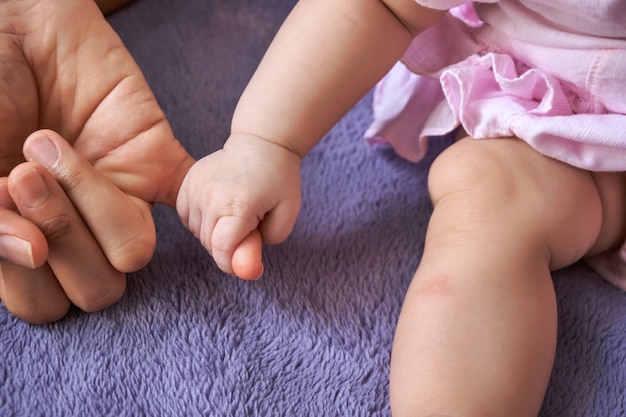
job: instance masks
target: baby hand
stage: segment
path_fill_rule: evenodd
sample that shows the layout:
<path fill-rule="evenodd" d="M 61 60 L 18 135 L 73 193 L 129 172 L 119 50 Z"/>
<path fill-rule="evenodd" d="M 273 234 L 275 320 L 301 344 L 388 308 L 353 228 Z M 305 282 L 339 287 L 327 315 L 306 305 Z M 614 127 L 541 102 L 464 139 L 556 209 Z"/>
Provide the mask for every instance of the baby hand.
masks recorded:
<path fill-rule="evenodd" d="M 194 164 L 183 181 L 177 200 L 177 211 L 186 227 L 198 238 L 213 257 L 218 267 L 227 273 L 234 274 L 243 279 L 258 279 L 263 272 L 261 242 L 273 244 L 279 243 L 286 239 L 294 225 L 301 205 L 300 184 L 300 172 L 301 158 L 287 149 L 265 139 L 250 134 L 232 134 L 222 149 L 205 157 Z"/>

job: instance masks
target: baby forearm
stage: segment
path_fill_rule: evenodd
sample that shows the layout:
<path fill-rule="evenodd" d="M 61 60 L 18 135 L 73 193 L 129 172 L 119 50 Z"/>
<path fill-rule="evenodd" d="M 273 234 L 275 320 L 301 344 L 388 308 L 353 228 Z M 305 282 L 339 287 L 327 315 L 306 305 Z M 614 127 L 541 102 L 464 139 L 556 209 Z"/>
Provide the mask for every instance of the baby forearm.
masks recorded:
<path fill-rule="evenodd" d="M 364 96 L 401 56 L 413 37 L 410 29 L 383 2 L 376 0 L 300 0 L 279 32 L 241 98 L 234 115 L 232 133 L 244 132 L 271 140 L 303 157 L 341 117 Z M 413 0 L 408 1 L 419 8 Z"/>

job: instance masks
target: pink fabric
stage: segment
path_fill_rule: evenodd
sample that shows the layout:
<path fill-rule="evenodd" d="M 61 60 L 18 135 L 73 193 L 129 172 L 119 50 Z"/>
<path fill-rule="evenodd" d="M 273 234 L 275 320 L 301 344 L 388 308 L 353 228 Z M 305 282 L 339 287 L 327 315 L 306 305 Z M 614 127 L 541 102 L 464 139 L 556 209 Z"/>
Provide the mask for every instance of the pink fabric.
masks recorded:
<path fill-rule="evenodd" d="M 402 59 L 376 87 L 374 105 L 375 119 L 365 135 L 370 143 L 389 143 L 402 156 L 411 161 L 419 161 L 426 152 L 428 137 L 443 135 L 461 126 L 475 139 L 515 136 L 524 140 L 540 152 L 574 166 L 593 171 L 626 171 L 626 0 L 598 0 L 590 3 L 577 0 L 491 0 L 471 2 L 460 0 L 416 0 L 419 4 L 438 9 L 454 8 L 436 24 L 416 37 Z M 626 282 L 626 248 L 596 259 L 589 263 L 614 284 Z"/>
<path fill-rule="evenodd" d="M 427 146 L 427 137 L 447 133 L 461 125 L 476 139 L 516 135 L 544 154 L 581 168 L 596 171 L 626 171 L 626 82 L 624 74 L 626 66 L 626 1 L 605 0 L 576 12 L 577 0 L 520 1 L 510 0 L 480 2 L 475 10 L 471 4 L 458 0 L 441 1 L 418 0 L 422 5 L 434 7 L 457 6 L 436 25 L 416 37 L 402 59 L 405 66 L 397 64 L 383 81 L 377 86 L 374 106 L 375 120 L 365 136 L 370 143 L 388 142 L 404 157 L 412 161 L 420 160 Z M 577 25 L 587 29 L 603 17 L 614 25 L 604 25 L 596 31 L 605 35 L 609 32 L 622 38 L 608 38 L 578 32 Z M 581 13 L 588 13 L 590 23 L 580 17 Z M 544 18 L 537 18 L 536 9 L 542 11 Z"/>
<path fill-rule="evenodd" d="M 419 76 L 407 70 L 402 63 L 397 63 L 383 81 L 377 85 L 374 95 L 374 121 L 364 135 L 370 144 L 377 144 L 390 143 L 399 155 L 413 162 L 417 162 L 425 155 L 428 143 L 427 136 L 419 130 L 419 126 L 433 125 L 426 120 L 432 114 L 436 114 L 435 108 L 444 98 L 439 82 L 434 79 Z M 445 135 L 447 128 L 437 132 L 431 132 L 432 135 Z"/>

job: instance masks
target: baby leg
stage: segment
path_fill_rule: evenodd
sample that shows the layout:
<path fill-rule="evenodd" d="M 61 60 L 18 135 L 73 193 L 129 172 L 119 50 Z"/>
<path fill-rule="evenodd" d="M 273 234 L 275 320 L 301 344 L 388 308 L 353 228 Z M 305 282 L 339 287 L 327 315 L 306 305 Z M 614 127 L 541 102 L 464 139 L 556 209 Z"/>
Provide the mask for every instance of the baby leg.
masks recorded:
<path fill-rule="evenodd" d="M 426 245 L 420 265 L 409 288 L 398 324 L 392 357 L 390 388 L 393 417 L 414 416 L 486 417 L 493 416 L 537 416 L 551 372 L 555 351 L 557 318 L 556 303 L 550 270 L 570 264 L 581 258 L 596 242 L 602 228 L 602 198 L 591 174 L 540 155 L 523 142 L 515 139 L 481 140 L 464 139 L 454 144 L 438 157 L 431 169 L 429 187 L 434 208 L 426 237 Z"/>

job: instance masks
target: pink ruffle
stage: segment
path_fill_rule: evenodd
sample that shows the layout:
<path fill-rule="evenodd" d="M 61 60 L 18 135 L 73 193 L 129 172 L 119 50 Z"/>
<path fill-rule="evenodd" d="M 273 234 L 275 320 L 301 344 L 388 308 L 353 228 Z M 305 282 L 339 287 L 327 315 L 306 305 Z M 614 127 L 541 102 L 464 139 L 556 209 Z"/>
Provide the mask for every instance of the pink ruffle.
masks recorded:
<path fill-rule="evenodd" d="M 423 127 L 430 124 L 428 120 L 430 114 L 436 113 L 435 109 L 444 97 L 438 80 L 419 76 L 407 70 L 402 63 L 398 62 L 382 81 L 376 86 L 373 100 L 374 120 L 364 135 L 369 144 L 391 144 L 398 154 L 409 161 L 416 162 L 422 159 L 428 149 L 428 137 L 422 134 Z M 439 135 L 446 134 L 442 130 Z"/>
<path fill-rule="evenodd" d="M 506 54 L 488 53 L 482 56 L 472 55 L 459 63 L 442 70 L 438 81 L 415 75 L 401 64 L 396 65 L 384 80 L 376 87 L 374 107 L 375 120 L 365 134 L 369 142 L 389 142 L 406 160 L 417 161 L 422 158 L 427 147 L 427 137 L 446 134 L 461 125 L 470 136 L 477 139 L 515 136 L 524 140 L 541 153 L 577 167 L 593 171 L 626 171 L 626 115 L 606 114 L 606 108 L 595 106 L 596 114 L 576 114 L 572 106 L 583 107 L 580 98 L 564 87 L 558 79 L 537 69 L 525 67 Z"/>

